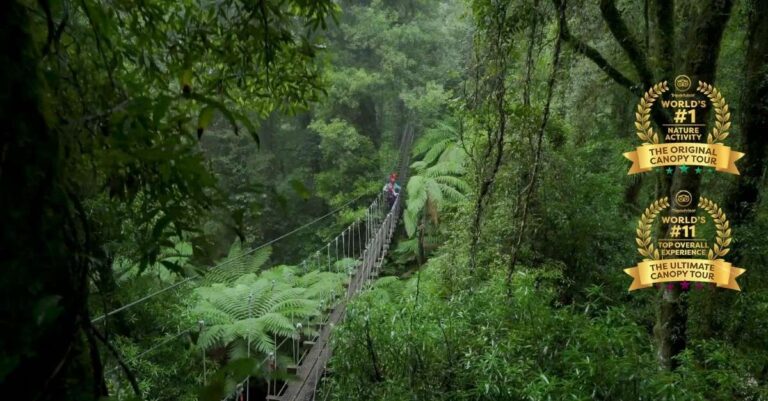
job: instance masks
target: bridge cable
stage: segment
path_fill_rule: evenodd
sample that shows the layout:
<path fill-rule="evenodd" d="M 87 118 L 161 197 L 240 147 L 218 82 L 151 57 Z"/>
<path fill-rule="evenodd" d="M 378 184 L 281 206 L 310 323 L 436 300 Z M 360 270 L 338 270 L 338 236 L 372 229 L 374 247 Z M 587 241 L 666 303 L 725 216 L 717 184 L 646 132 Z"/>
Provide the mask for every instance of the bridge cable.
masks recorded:
<path fill-rule="evenodd" d="M 294 234 L 328 217 L 338 213 L 367 194 L 363 194 L 347 202 L 338 208 L 299 227 L 293 230 L 267 242 L 237 256 L 238 257 L 230 258 L 223 262 L 210 268 L 209 271 L 216 269 L 255 252 L 277 242 Z M 202 277 L 198 275 L 186 278 L 178 282 L 151 293 L 143 297 L 113 310 L 91 320 L 91 323 L 95 323 L 109 317 L 142 303 L 156 296 L 189 282 Z"/>

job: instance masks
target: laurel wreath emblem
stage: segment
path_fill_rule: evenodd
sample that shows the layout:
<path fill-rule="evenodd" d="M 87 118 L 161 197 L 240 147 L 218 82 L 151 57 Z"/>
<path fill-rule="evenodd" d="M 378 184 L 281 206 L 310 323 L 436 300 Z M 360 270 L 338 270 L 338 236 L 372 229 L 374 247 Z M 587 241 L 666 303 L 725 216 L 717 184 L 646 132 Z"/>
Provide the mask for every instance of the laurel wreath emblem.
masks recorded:
<path fill-rule="evenodd" d="M 732 240 L 732 230 L 726 215 L 718 204 L 705 197 L 700 197 L 699 202 L 699 207 L 703 208 L 710 216 L 713 220 L 716 230 L 715 242 L 708 252 L 708 259 L 713 260 L 723 257 L 729 253 Z M 653 224 L 659 213 L 670 206 L 668 196 L 654 201 L 644 212 L 638 222 L 636 233 L 636 242 L 638 246 L 637 251 L 648 260 L 656 260 L 660 259 L 659 251 L 652 242 L 652 237 L 651 232 Z"/>
<path fill-rule="evenodd" d="M 707 96 L 713 107 L 715 114 L 715 125 L 710 133 L 707 134 L 707 144 L 713 144 L 724 141 L 730 135 L 731 121 L 731 115 L 729 107 L 720 91 L 715 87 L 703 81 L 698 81 L 697 91 Z M 643 145 L 654 144 L 659 144 L 659 138 L 651 124 L 651 113 L 653 105 L 658 98 L 664 93 L 669 90 L 667 81 L 663 81 L 654 85 L 646 91 L 637 106 L 635 126 L 637 136 L 643 141 Z"/>
<path fill-rule="evenodd" d="M 659 251 L 653 246 L 651 233 L 652 225 L 659 213 L 670 206 L 668 196 L 655 201 L 647 208 L 645 210 L 638 222 L 636 242 L 638 246 L 637 250 L 640 254 L 648 259 L 656 260 L 660 258 Z"/>
<path fill-rule="evenodd" d="M 729 135 L 729 130 L 731 126 L 730 117 L 731 119 L 731 114 L 723 96 L 717 88 L 705 82 L 699 81 L 697 90 L 708 97 L 713 106 L 715 113 L 715 125 L 711 132 L 707 136 L 707 143 L 712 144 L 724 141 Z"/>
<path fill-rule="evenodd" d="M 647 91 L 641 99 L 637 107 L 635 125 L 638 137 L 643 141 L 643 145 L 650 144 L 659 144 L 659 139 L 658 134 L 656 133 L 651 125 L 650 119 L 652 107 L 656 100 L 665 92 L 669 89 L 666 81 L 664 81 L 654 85 Z"/>
<path fill-rule="evenodd" d="M 713 260 L 726 255 L 730 251 L 729 247 L 732 241 L 732 230 L 725 214 L 719 206 L 714 202 L 702 196 L 699 201 L 699 206 L 706 210 L 713 220 L 716 230 L 716 237 L 713 246 L 708 253 L 708 259 Z"/>

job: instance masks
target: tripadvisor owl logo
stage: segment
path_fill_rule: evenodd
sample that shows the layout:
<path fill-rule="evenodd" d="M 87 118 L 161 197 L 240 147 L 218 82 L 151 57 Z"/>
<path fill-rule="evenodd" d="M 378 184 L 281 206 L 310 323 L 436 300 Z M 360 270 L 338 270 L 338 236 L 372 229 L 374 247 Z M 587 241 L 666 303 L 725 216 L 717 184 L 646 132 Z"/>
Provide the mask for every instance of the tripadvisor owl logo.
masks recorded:
<path fill-rule="evenodd" d="M 700 174 L 705 170 L 739 174 L 735 162 L 745 155 L 741 152 L 733 151 L 724 142 L 730 136 L 731 122 L 731 113 L 723 95 L 717 88 L 706 82 L 698 81 L 696 88 L 692 90 L 692 79 L 685 75 L 680 75 L 673 80 L 674 90 L 670 90 L 667 81 L 659 82 L 647 90 L 638 103 L 635 114 L 635 132 L 643 144 L 632 151 L 623 155 L 633 163 L 628 174 L 648 172 L 655 168 L 661 168 L 670 176 L 677 169 L 683 174 Z M 713 109 L 713 123 L 708 123 L 705 118 L 709 109 Z"/>
<path fill-rule="evenodd" d="M 675 89 L 681 92 L 685 92 L 689 90 L 691 86 L 691 80 L 688 76 L 684 75 L 679 75 L 681 76 L 676 77 L 674 83 L 675 81 Z"/>
<path fill-rule="evenodd" d="M 684 207 L 689 206 L 692 202 L 692 196 L 690 192 L 686 190 L 679 190 L 675 196 L 675 201 L 678 206 Z"/>
<path fill-rule="evenodd" d="M 667 197 L 656 200 L 647 207 L 638 222 L 636 232 L 637 251 L 645 259 L 636 265 L 623 271 L 633 278 L 629 291 L 650 287 L 656 283 L 681 282 L 682 288 L 687 289 L 691 282 L 704 283 L 714 283 L 717 287 L 740 290 L 735 278 L 744 273 L 745 269 L 733 266 L 723 258 L 729 253 L 732 240 L 732 229 L 726 215 L 718 204 L 708 198 L 700 197 L 695 208 L 693 198 L 688 190 L 679 190 L 671 203 Z"/>

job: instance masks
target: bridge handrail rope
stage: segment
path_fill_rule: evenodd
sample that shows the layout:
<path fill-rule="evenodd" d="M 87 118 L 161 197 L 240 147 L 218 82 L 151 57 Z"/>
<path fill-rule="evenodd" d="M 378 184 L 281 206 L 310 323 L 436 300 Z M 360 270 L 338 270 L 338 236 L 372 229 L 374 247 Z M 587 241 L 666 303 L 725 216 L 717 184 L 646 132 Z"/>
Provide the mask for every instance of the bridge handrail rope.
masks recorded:
<path fill-rule="evenodd" d="M 384 207 L 387 203 L 383 192 L 379 192 L 367 209 L 364 219 L 358 219 L 345 228 L 340 234 L 306 258 L 299 265 L 304 266 L 306 271 L 307 262 L 314 258 L 317 263 L 317 268 L 321 268 L 320 255 L 325 251 L 329 272 L 332 268 L 330 253 L 331 245 L 335 244 L 336 262 L 340 261 L 338 245 L 341 237 L 341 257 L 346 258 L 353 258 L 357 260 L 357 272 L 349 271 L 349 280 L 345 297 L 341 297 L 335 305 L 336 297 L 333 293 L 328 304 L 329 313 L 320 315 L 320 322 L 298 322 L 297 328 L 301 324 L 315 324 L 320 328 L 311 338 L 312 346 L 300 352 L 294 360 L 297 375 L 301 368 L 309 367 L 308 375 L 304 373 L 298 391 L 290 389 L 295 382 L 284 382 L 280 389 L 274 388 L 276 394 L 267 394 L 267 400 L 298 400 L 297 396 L 309 393 L 313 396 L 329 357 L 328 339 L 331 327 L 343 319 L 347 301 L 370 284 L 370 279 L 378 276 L 385 257 L 400 214 L 403 195 L 401 190 L 401 196 L 397 196 L 390 208 Z M 214 270 L 296 233 L 322 220 L 338 213 L 365 195 L 365 193 L 347 202 L 336 209 L 270 241 L 212 267 L 208 271 Z M 410 148 L 413 138 L 413 128 L 409 123 L 401 140 L 397 163 L 398 172 L 403 183 L 407 182 Z M 174 288 L 204 276 L 192 276 L 154 292 L 93 319 L 94 323 L 133 307 Z M 194 326 L 161 341 L 128 361 L 138 359 L 148 354 L 193 330 Z M 285 337 L 278 343 L 275 337 L 274 351 L 265 357 L 257 366 L 261 367 L 272 359 L 276 364 L 277 353 L 288 340 L 295 340 L 294 335 Z M 244 389 L 252 377 L 248 376 L 236 385 L 236 391 L 223 399 L 225 401 L 244 393 L 250 401 L 249 387 Z M 360 224 L 365 224 L 365 239 L 361 238 Z M 206 324 L 201 320 L 197 325 L 200 331 L 204 330 Z M 306 386 L 310 377 L 314 378 L 311 384 L 311 388 Z M 357 248 L 354 241 L 355 227 L 357 231 Z M 268 377 L 268 387 L 271 391 L 272 379 Z M 205 356 L 203 352 L 204 380 L 205 380 Z M 314 352 L 311 362 L 306 360 Z M 325 301 L 321 301 L 321 305 L 325 307 Z M 111 372 L 122 366 L 118 365 Z M 291 398 L 287 397 L 291 394 L 295 395 Z M 358 251 L 355 257 L 355 247 Z"/>
<path fill-rule="evenodd" d="M 386 253 L 386 245 L 394 231 L 396 216 L 400 209 L 401 198 L 399 196 L 379 226 L 370 244 L 365 250 L 361 260 L 361 266 L 357 274 L 352 279 L 349 285 L 346 299 L 342 300 L 334 309 L 329 317 L 330 321 L 333 315 L 337 314 L 336 323 L 344 317 L 346 302 L 363 289 L 365 284 L 369 283 L 369 279 L 377 275 Z M 306 399 L 300 395 L 310 390 L 313 394 L 330 355 L 328 348 L 328 338 L 330 334 L 330 326 L 317 336 L 325 338 L 321 341 L 316 342 L 314 347 L 318 347 L 316 352 L 317 356 L 305 365 L 307 372 L 300 377 L 300 383 L 293 383 L 297 386 L 289 392 L 290 383 L 286 382 L 286 389 L 280 400 L 293 400 Z M 307 383 L 312 378 L 311 388 L 307 387 Z"/>
<path fill-rule="evenodd" d="M 385 200 L 381 192 L 368 208 L 365 218 L 365 249 L 358 254 L 360 264 L 356 275 L 350 277 L 346 297 L 333 307 L 320 331 L 314 336 L 312 348 L 304 351 L 296 362 L 300 383 L 286 381 L 274 394 L 268 391 L 267 400 L 307 400 L 310 393 L 313 399 L 320 376 L 325 369 L 330 353 L 328 346 L 328 339 L 332 325 L 339 322 L 343 317 L 347 300 L 350 299 L 366 285 L 370 283 L 370 278 L 378 275 L 399 217 L 403 199 L 403 190 L 389 210 L 384 210 Z M 413 138 L 413 127 L 409 124 L 401 141 L 396 167 L 403 183 L 407 183 L 410 157 L 410 148 Z M 342 237 L 342 254 L 344 247 L 344 234 L 361 221 L 356 221 L 332 241 L 338 245 L 337 238 Z M 229 400 L 233 394 L 236 398 L 243 385 L 249 381 L 249 376 L 239 384 L 235 393 L 226 397 L 224 401 Z M 315 353 L 314 357 L 304 363 L 309 353 Z M 314 378 L 311 387 L 307 386 L 307 380 Z M 298 369 L 307 367 L 308 371 L 303 374 Z M 326 249 L 330 252 L 330 241 Z M 379 217 L 386 212 L 385 218 Z M 361 247 L 363 241 L 358 241 Z"/>
<path fill-rule="evenodd" d="M 369 206 L 366 215 L 366 231 L 370 230 L 371 235 L 366 238 L 365 250 L 361 239 L 358 243 L 358 258 L 368 260 L 366 255 L 372 241 L 379 247 L 382 241 L 375 240 L 374 232 L 384 232 L 389 225 L 384 221 L 391 221 L 391 211 L 380 221 L 379 213 L 384 203 L 383 197 L 380 193 Z M 307 261 L 320 255 L 324 250 L 329 253 L 332 242 L 338 246 L 338 241 L 341 237 L 342 249 L 341 257 L 346 258 L 350 256 L 354 257 L 354 249 L 351 245 L 352 236 L 355 226 L 360 236 L 359 225 L 364 222 L 358 219 L 347 227 L 335 238 L 303 260 L 301 264 L 306 265 Z M 369 271 L 359 273 L 350 279 L 348 286 L 347 297 L 350 297 L 361 289 L 362 280 L 357 280 L 353 278 L 368 277 Z M 231 400 L 234 395 L 235 399 L 245 390 L 246 399 L 249 399 L 249 394 L 244 387 L 249 381 L 250 375 L 238 383 L 235 387 L 235 392 L 228 395 L 223 401 Z M 321 330 L 309 339 L 313 343 L 319 343 L 318 339 L 322 335 L 322 327 L 327 329 L 331 315 L 323 314 L 321 322 L 317 322 Z M 300 356 L 293 362 L 300 366 L 311 351 L 311 347 L 302 351 Z M 275 395 L 269 394 L 273 399 L 285 391 L 289 383 L 285 382 L 279 389 L 275 389 Z M 274 349 L 278 351 L 288 340 L 294 338 L 289 336 L 284 338 Z M 273 356 L 268 356 L 256 366 L 262 367 Z M 331 314 L 339 305 L 331 306 Z M 346 242 L 347 233 L 349 233 L 350 242 Z M 312 359 L 312 365 L 316 365 L 317 359 Z M 337 248 L 336 261 L 340 260 Z M 339 301 L 343 304 L 347 300 L 343 298 Z M 398 197 L 395 204 L 400 202 Z M 329 259 L 329 269 L 331 268 Z M 270 378 L 266 379 L 271 382 Z"/>
<path fill-rule="evenodd" d="M 402 195 L 397 197 L 383 219 L 379 222 L 376 215 L 367 215 L 366 218 L 373 217 L 373 226 L 370 232 L 371 236 L 367 236 L 365 249 L 360 257 L 360 265 L 356 275 L 350 278 L 346 299 L 342 299 L 331 312 L 328 318 L 330 324 L 319 333 L 318 339 L 308 352 L 314 354 L 314 358 L 306 364 L 297 369 L 298 381 L 286 382 L 280 392 L 273 396 L 269 394 L 266 400 L 295 401 L 306 401 L 313 400 L 331 352 L 329 345 L 331 326 L 343 320 L 346 313 L 346 304 L 354 295 L 370 285 L 371 279 L 377 277 L 383 264 L 402 209 L 404 191 L 400 191 Z M 403 183 L 407 183 L 410 159 L 410 149 L 413 138 L 413 127 L 409 124 L 402 139 L 398 158 L 399 176 Z M 379 211 L 384 204 L 380 194 L 368 210 L 375 209 Z"/>
<path fill-rule="evenodd" d="M 345 203 L 334 210 L 286 233 L 263 244 L 244 252 L 236 257 L 230 258 L 223 262 L 213 266 L 208 269 L 209 272 L 231 263 L 290 236 L 322 220 L 338 213 L 351 204 L 365 196 L 367 194 L 363 194 Z M 91 320 L 91 323 L 95 323 L 109 317 L 142 303 L 156 296 L 189 282 L 204 277 L 200 275 L 192 276 L 153 292 L 145 296 L 97 317 Z"/>
<path fill-rule="evenodd" d="M 135 356 L 123 362 L 127 364 L 134 361 L 139 359 L 151 353 L 178 338 L 190 332 L 199 325 L 195 325 L 189 327 L 184 330 L 180 331 L 172 336 L 164 339 L 151 347 L 141 352 Z M 116 371 L 122 367 L 119 365 L 107 371 L 107 373 L 111 373 Z"/>
<path fill-rule="evenodd" d="M 268 242 L 250 250 L 243 254 L 210 268 L 210 271 L 263 248 L 303 229 L 321 220 L 339 212 L 365 195 L 365 193 L 347 202 L 335 210 Z M 203 321 L 199 321 L 197 324 L 177 333 L 171 337 L 164 339 L 124 363 L 129 363 L 153 352 L 157 349 L 170 343 L 181 336 L 190 332 L 197 326 L 202 333 L 205 325 Z M 145 301 L 163 291 L 166 291 L 181 283 L 176 283 L 173 285 L 160 290 L 93 320 L 92 322 L 100 320 L 126 309 L 139 303 Z M 358 235 L 360 219 L 346 227 L 346 228 L 332 240 L 309 255 L 318 255 L 321 251 L 330 249 L 330 243 L 337 242 L 339 238 L 343 238 L 347 231 L 351 232 L 354 226 L 358 225 Z M 275 349 L 280 349 L 291 337 L 284 337 L 280 343 L 276 344 Z M 268 355 L 256 366 L 260 367 L 262 366 L 272 357 Z M 315 256 L 309 256 L 297 264 L 306 266 L 306 262 Z M 108 371 L 110 373 L 120 369 L 121 365 L 118 365 Z M 343 249 L 341 257 L 347 258 L 347 252 Z M 306 350 L 301 354 L 301 360 L 309 352 Z M 188 282 L 200 276 L 185 279 L 184 282 Z M 239 383 L 240 386 L 248 381 L 249 377 Z M 327 316 L 322 316 L 325 320 L 320 323 L 325 324 L 327 320 Z M 336 261 L 340 260 L 337 248 L 336 257 Z M 373 207 L 369 205 L 368 212 L 370 213 Z M 329 258 L 328 263 L 328 268 L 331 268 Z M 315 335 L 312 340 L 316 339 L 318 335 Z M 362 253 L 362 245 L 360 247 Z M 352 250 L 350 247 L 350 255 Z"/>
<path fill-rule="evenodd" d="M 389 244 L 399 217 L 404 196 L 398 196 L 390 209 L 385 211 L 383 197 L 380 193 L 369 208 L 366 218 L 366 229 L 368 233 L 366 240 L 366 247 L 360 256 L 360 267 L 357 272 L 350 280 L 346 298 L 341 300 L 333 309 L 327 319 L 331 323 L 315 336 L 313 347 L 302 355 L 302 363 L 308 354 L 315 353 L 315 357 L 303 365 L 305 372 L 298 372 L 299 382 L 286 382 L 274 395 L 268 394 L 267 399 L 287 401 L 306 400 L 314 396 L 321 375 L 324 370 L 330 355 L 328 339 L 330 335 L 330 326 L 342 320 L 345 314 L 346 302 L 370 283 L 370 279 L 378 276 L 388 249 Z M 410 156 L 410 147 L 413 137 L 413 129 L 409 126 L 402 141 L 397 164 L 402 182 L 407 182 Z M 381 214 L 386 211 L 386 217 L 380 219 Z"/>

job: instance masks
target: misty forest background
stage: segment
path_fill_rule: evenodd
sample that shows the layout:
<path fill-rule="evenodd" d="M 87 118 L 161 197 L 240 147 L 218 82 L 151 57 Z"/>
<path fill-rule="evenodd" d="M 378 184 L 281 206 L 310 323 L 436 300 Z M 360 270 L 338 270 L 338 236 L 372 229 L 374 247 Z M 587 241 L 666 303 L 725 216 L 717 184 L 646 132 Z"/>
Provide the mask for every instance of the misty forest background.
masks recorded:
<path fill-rule="evenodd" d="M 755 0 L 439 0 L 234 0 L 206 1 L 14 0 L 0 4 L 0 102 L 4 119 L 0 139 L 0 325 L 0 387 L 4 398 L 16 393 L 32 400 L 146 399 L 151 400 L 218 400 L 231 391 L 243 365 L 257 378 L 270 373 L 238 361 L 264 358 L 276 338 L 292 335 L 294 316 L 317 316 L 328 293 L 340 289 L 345 273 L 306 273 L 298 263 L 359 218 L 395 168 L 401 136 L 410 123 L 416 132 L 403 221 L 381 279 L 349 305 L 347 319 L 334 332 L 333 357 L 318 396 L 338 400 L 767 400 L 768 390 L 768 211 L 763 198 L 768 120 L 768 2 Z M 633 241 L 637 219 L 651 201 L 684 183 L 722 205 L 735 229 L 730 261 L 748 271 L 739 279 L 743 292 L 706 288 L 626 291 L 631 279 L 621 271 L 640 260 Z M 629 162 L 620 155 L 637 146 L 633 111 L 647 87 L 680 74 L 712 83 L 723 92 L 735 120 L 728 145 L 748 155 L 738 163 L 742 174 L 668 175 L 661 170 L 627 177 Z M 254 253 L 244 253 L 339 207 L 341 212 Z M 120 313 L 92 323 L 94 318 L 175 283 L 181 285 Z M 245 294 L 256 291 L 257 315 L 242 317 Z M 206 268 L 232 261 L 214 274 Z"/>

